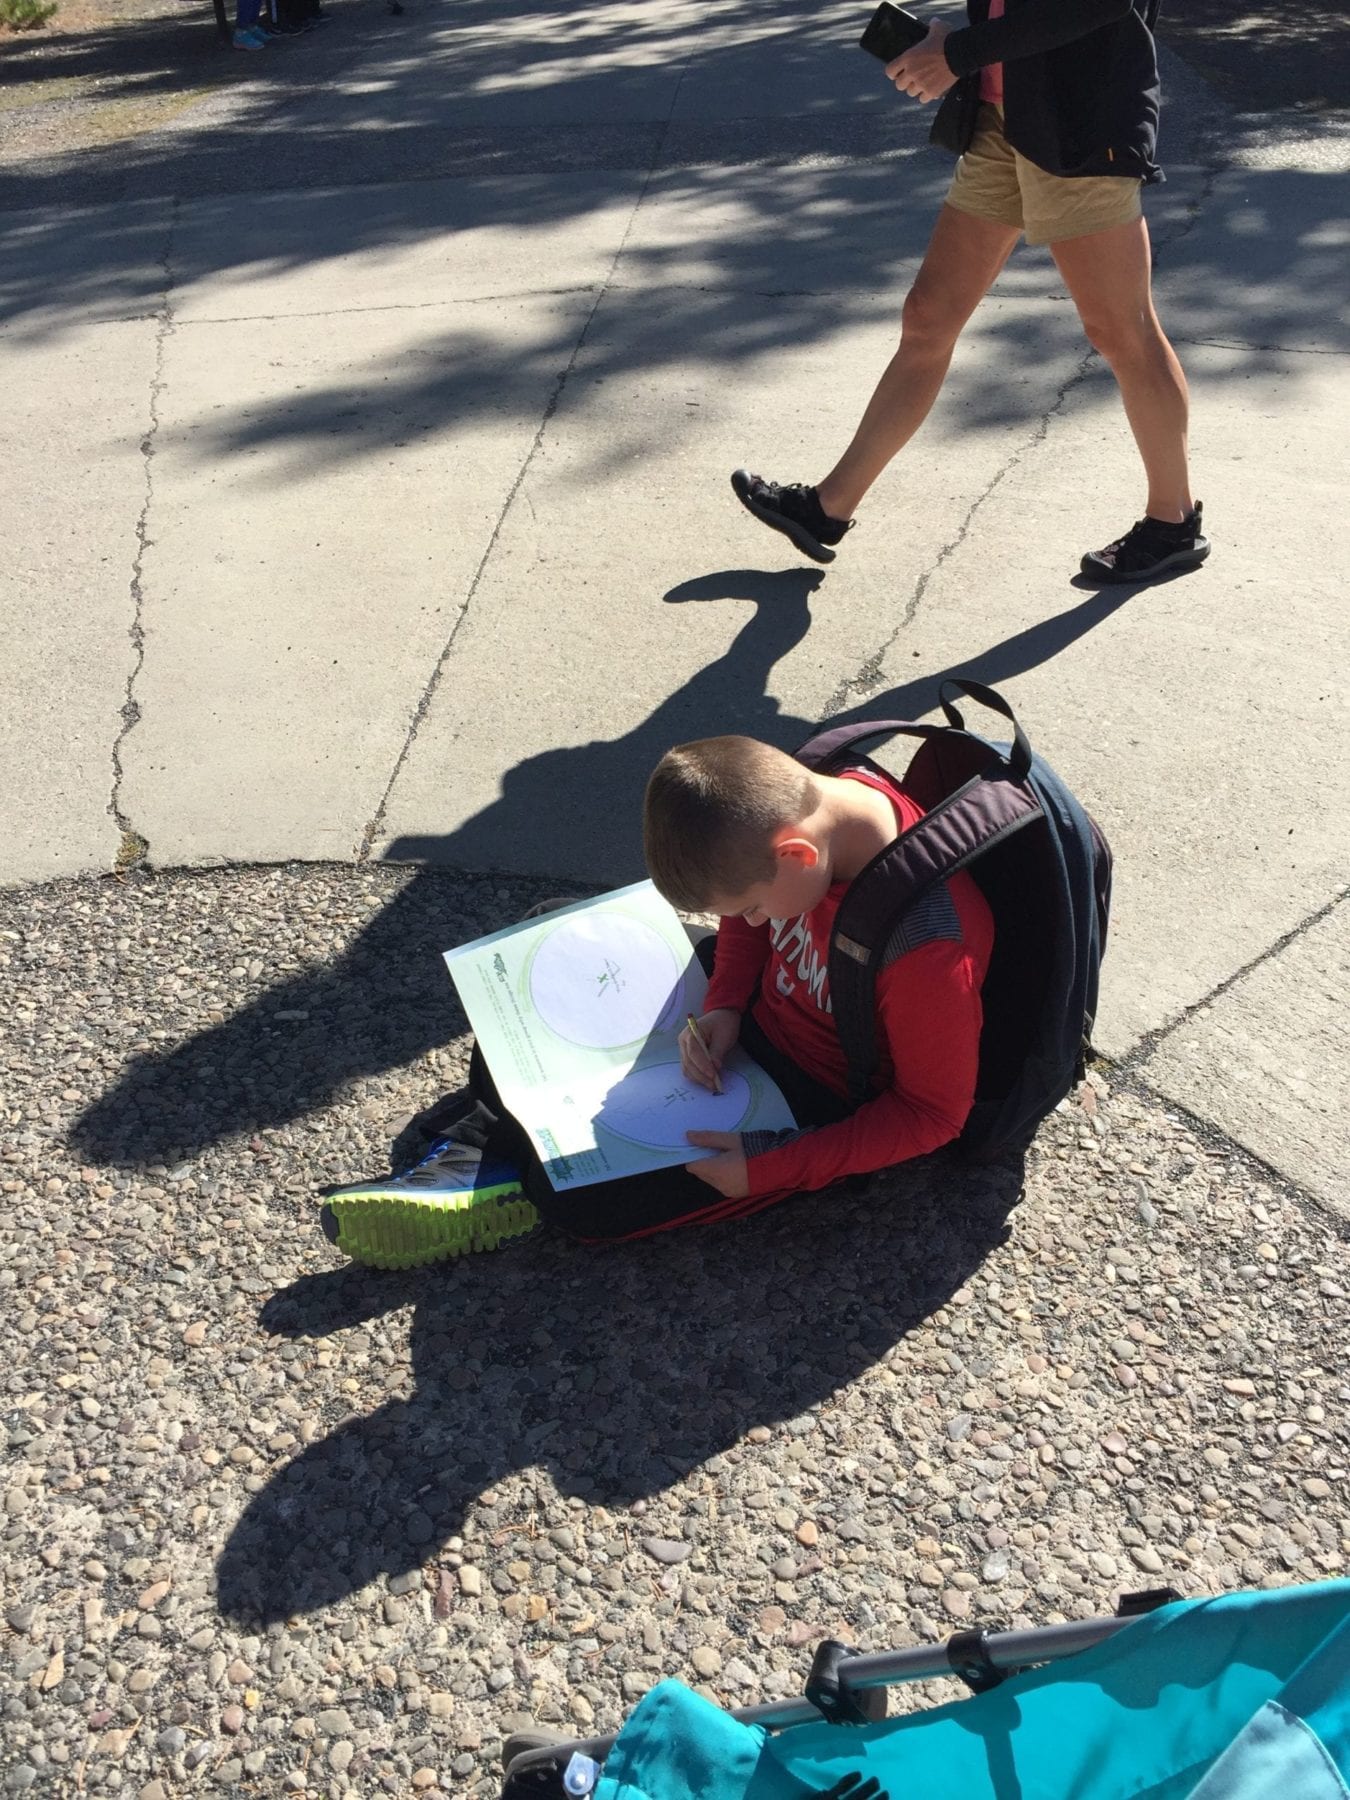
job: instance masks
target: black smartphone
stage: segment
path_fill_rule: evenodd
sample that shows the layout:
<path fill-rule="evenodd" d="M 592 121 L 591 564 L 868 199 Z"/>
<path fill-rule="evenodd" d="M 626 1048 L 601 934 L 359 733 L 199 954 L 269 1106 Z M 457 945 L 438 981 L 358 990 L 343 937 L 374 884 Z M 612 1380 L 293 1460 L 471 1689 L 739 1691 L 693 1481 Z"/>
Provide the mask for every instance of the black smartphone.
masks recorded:
<path fill-rule="evenodd" d="M 895 6 L 888 0 L 881 0 L 859 41 L 861 47 L 883 62 L 888 62 L 921 42 L 928 34 L 928 26 L 914 15 Z"/>

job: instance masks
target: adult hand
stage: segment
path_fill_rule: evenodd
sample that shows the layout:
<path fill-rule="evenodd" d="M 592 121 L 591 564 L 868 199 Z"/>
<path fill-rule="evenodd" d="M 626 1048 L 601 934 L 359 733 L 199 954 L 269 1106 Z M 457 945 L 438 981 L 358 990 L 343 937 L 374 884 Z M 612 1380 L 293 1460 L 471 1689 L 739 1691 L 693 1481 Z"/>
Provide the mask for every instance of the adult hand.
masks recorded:
<path fill-rule="evenodd" d="M 948 65 L 942 49 L 950 28 L 939 21 L 932 21 L 925 40 L 886 65 L 885 72 L 897 89 L 925 103 L 938 99 L 955 85 L 957 78 Z"/>
<path fill-rule="evenodd" d="M 703 1087 L 713 1091 L 724 1060 L 738 1039 L 741 1026 L 741 1012 L 731 1008 L 720 1008 L 704 1014 L 698 1020 L 699 1028 L 707 1048 L 706 1052 L 686 1025 L 678 1037 L 682 1075 Z"/>
<path fill-rule="evenodd" d="M 688 1131 L 686 1135 L 688 1142 L 698 1147 L 719 1151 L 715 1156 L 697 1160 L 687 1165 L 688 1171 L 728 1198 L 732 1199 L 746 1197 L 749 1187 L 747 1160 L 742 1148 L 740 1134 L 714 1131 Z"/>

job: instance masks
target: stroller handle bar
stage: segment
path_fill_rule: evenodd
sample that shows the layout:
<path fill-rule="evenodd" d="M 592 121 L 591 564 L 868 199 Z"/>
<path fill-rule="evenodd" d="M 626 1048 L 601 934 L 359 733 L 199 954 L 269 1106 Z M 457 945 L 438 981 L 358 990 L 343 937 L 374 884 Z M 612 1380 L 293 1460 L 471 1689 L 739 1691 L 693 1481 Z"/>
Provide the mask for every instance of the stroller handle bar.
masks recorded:
<path fill-rule="evenodd" d="M 959 1633 L 941 1644 L 845 1656 L 837 1665 L 836 1680 L 845 1700 L 892 1685 L 956 1675 L 973 1687 L 981 1686 L 981 1677 L 970 1669 L 987 1672 L 982 1683 L 990 1686 L 1004 1675 L 1078 1654 L 1101 1643 L 1131 1621 L 1133 1611 L 1117 1616 L 1004 1632 L 978 1630 Z M 603 1737 L 554 1743 L 524 1751 L 512 1759 L 506 1773 L 515 1777 L 578 1753 L 602 1764 L 618 1734 Z M 821 1720 L 821 1709 L 806 1698 L 792 1698 L 735 1709 L 730 1716 L 740 1723 L 775 1730 Z"/>

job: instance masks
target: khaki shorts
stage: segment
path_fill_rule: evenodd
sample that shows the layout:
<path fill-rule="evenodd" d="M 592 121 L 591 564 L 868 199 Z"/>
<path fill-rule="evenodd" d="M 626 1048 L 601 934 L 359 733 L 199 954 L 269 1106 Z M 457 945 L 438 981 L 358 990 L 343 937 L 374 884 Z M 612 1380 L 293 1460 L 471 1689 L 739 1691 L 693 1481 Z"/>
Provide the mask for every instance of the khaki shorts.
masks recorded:
<path fill-rule="evenodd" d="M 1091 176 L 1066 177 L 1049 174 L 1016 152 L 1003 136 L 1001 107 L 982 103 L 971 147 L 959 160 L 946 202 L 957 210 L 1023 231 L 1028 245 L 1045 245 L 1091 234 L 1138 219 L 1142 214 L 1139 179 L 1132 177 Z"/>

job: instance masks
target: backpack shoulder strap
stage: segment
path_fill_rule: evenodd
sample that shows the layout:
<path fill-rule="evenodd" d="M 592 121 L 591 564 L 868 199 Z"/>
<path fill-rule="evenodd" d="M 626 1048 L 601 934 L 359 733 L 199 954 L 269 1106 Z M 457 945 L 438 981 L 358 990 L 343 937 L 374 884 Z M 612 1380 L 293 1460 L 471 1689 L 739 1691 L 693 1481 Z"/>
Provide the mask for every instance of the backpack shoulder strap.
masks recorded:
<path fill-rule="evenodd" d="M 852 881 L 839 906 L 832 933 L 828 966 L 831 1007 L 848 1066 L 849 1100 L 855 1107 L 867 1098 L 878 1061 L 875 989 L 886 946 L 899 916 L 940 883 L 966 867 L 998 842 L 1039 818 L 1042 809 L 1036 791 L 1006 769 L 995 765 L 970 780 L 887 847 Z"/>

